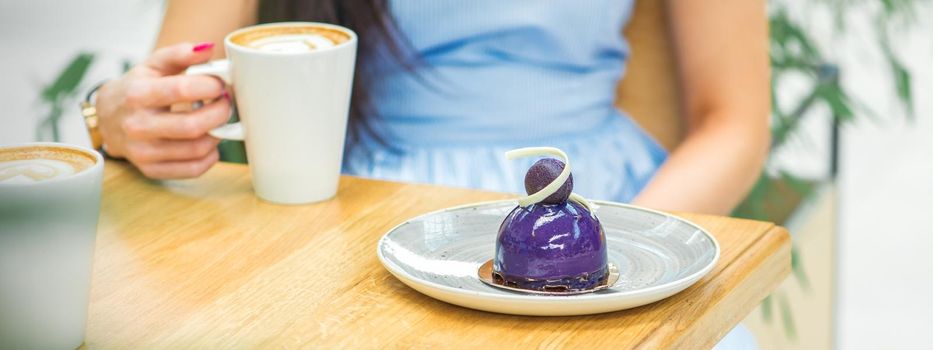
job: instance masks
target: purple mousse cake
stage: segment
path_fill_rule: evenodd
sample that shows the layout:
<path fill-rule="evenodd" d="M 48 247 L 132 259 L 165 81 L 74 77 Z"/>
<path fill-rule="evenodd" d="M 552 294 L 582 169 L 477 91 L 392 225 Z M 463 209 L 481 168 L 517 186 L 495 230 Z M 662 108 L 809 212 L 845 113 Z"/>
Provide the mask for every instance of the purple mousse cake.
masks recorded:
<path fill-rule="evenodd" d="M 591 290 L 605 283 L 609 275 L 605 235 L 599 221 L 588 207 L 571 199 L 573 178 L 569 175 L 563 185 L 553 193 L 536 203 L 524 206 L 519 205 L 510 212 L 501 225 L 499 230 L 493 267 L 493 277 L 496 282 L 511 287 L 541 291 L 566 292 Z M 554 158 L 544 158 L 535 163 L 526 174 L 525 181 L 526 192 L 530 195 L 540 191 L 556 179 L 564 168 L 564 163 Z"/>

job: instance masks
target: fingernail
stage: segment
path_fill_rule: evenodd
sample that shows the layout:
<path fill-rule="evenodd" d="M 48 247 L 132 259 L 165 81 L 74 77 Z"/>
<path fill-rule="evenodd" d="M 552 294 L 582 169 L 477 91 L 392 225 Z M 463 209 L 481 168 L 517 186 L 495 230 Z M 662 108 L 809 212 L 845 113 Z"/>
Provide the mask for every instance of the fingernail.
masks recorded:
<path fill-rule="evenodd" d="M 199 52 L 210 49 L 214 47 L 214 43 L 210 42 L 204 42 L 195 45 L 192 50 L 194 52 Z"/>
<path fill-rule="evenodd" d="M 229 93 L 226 89 L 224 89 L 222 95 L 222 97 L 226 99 L 229 103 L 231 100 Z"/>

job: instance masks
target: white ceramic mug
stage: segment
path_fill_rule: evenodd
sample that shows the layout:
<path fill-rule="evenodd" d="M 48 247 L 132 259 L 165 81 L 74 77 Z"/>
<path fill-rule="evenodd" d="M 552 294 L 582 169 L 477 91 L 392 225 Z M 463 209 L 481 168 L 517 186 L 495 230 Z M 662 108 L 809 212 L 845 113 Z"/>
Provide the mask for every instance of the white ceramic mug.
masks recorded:
<path fill-rule="evenodd" d="M 265 24 L 243 28 L 227 35 L 224 41 L 227 59 L 190 67 L 186 74 L 207 74 L 216 76 L 233 86 L 236 105 L 241 122 L 215 129 L 210 135 L 220 138 L 245 141 L 254 190 L 259 197 L 270 202 L 285 204 L 311 203 L 331 198 L 336 194 L 341 167 L 357 47 L 357 35 L 347 28 L 328 24 L 304 22 Z M 316 28 L 337 39 L 333 46 L 313 49 L 309 51 L 267 51 L 252 46 L 248 41 L 252 37 L 264 35 L 274 39 L 279 31 L 300 31 L 304 28 Z"/>
<path fill-rule="evenodd" d="M 81 147 L 51 143 L 34 143 L 0 147 L 0 349 L 76 349 L 84 340 L 94 250 L 100 205 L 103 159 L 96 151 Z"/>

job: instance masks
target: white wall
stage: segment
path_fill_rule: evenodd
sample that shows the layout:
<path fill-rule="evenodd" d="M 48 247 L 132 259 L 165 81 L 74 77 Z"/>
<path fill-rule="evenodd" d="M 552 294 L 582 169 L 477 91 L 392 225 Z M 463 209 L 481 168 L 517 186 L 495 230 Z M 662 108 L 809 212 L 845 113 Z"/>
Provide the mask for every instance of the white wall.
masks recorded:
<path fill-rule="evenodd" d="M 911 123 L 885 112 L 877 123 L 861 123 L 845 129 L 842 149 L 840 246 L 841 270 L 839 301 L 839 343 L 843 349 L 866 349 L 931 347 L 927 333 L 933 324 L 933 224 L 933 150 L 933 42 L 933 26 L 928 20 L 916 31 L 897 40 L 897 46 L 914 72 L 917 119 Z M 886 87 L 877 85 L 869 74 L 850 76 L 846 82 L 867 95 L 884 93 Z M 851 67 L 863 67 L 857 57 L 850 57 L 846 64 Z M 919 17 L 928 19 L 933 13 L 928 7 Z"/>
<path fill-rule="evenodd" d="M 96 52 L 99 57 L 92 67 L 85 81 L 86 88 L 100 81 L 120 75 L 122 60 L 128 58 L 137 63 L 154 44 L 154 34 L 161 16 L 162 0 L 94 0 L 72 1 L 37 0 L 2 0 L 0 4 L 0 107 L 0 144 L 34 141 L 36 125 L 47 112 L 39 100 L 39 94 L 43 86 L 50 83 L 71 59 L 80 51 Z M 61 124 L 65 142 L 86 143 L 87 138 L 77 105 L 79 98 L 67 105 Z"/>

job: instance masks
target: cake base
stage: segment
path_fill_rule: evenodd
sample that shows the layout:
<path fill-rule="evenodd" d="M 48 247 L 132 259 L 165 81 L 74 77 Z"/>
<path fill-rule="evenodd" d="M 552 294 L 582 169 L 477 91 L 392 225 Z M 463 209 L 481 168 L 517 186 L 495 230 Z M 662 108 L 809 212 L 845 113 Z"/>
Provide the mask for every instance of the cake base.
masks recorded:
<path fill-rule="evenodd" d="M 532 285 L 547 282 L 548 286 L 541 289 L 535 289 L 525 288 L 513 283 L 506 283 L 493 269 L 493 260 L 491 259 L 479 267 L 478 272 L 478 276 L 481 281 L 491 286 L 498 288 L 525 293 L 545 295 L 574 295 L 590 293 L 609 288 L 615 284 L 619 278 L 619 272 L 617 266 L 610 262 L 607 266 L 608 273 L 604 277 L 599 280 L 597 285 L 590 289 L 576 289 L 570 288 L 574 281 L 569 279 L 566 281 L 555 281 L 554 285 L 551 281 L 530 281 Z M 565 284 L 560 283 L 565 282 Z"/>

